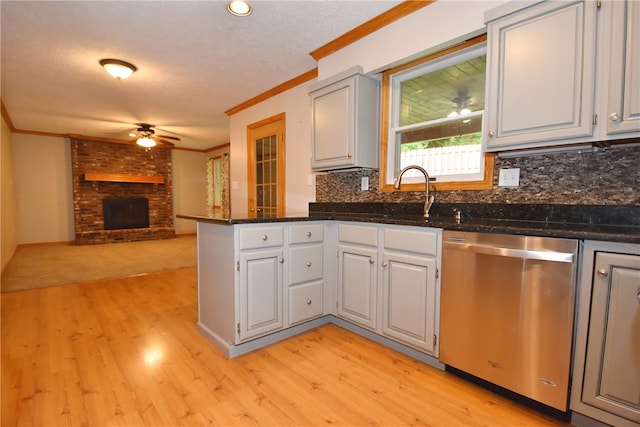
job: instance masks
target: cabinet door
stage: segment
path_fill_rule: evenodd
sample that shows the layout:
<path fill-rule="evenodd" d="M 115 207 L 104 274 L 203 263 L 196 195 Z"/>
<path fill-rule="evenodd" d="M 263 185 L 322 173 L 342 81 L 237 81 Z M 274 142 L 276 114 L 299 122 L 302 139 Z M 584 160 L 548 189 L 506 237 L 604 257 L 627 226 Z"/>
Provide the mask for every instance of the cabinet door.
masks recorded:
<path fill-rule="evenodd" d="M 349 320 L 372 329 L 376 329 L 376 300 L 377 269 L 376 260 L 378 250 L 339 245 L 338 250 L 339 255 L 338 274 L 338 315 Z"/>
<path fill-rule="evenodd" d="M 625 255 L 601 252 L 596 254 L 593 281 L 592 302 L 585 369 L 582 401 L 586 403 L 635 422 L 640 422 L 640 256 Z"/>
<path fill-rule="evenodd" d="M 351 78 L 336 83 L 311 94 L 312 136 L 312 164 L 313 168 L 324 167 L 338 167 L 353 164 L 354 124 L 353 120 L 355 80 Z"/>
<path fill-rule="evenodd" d="M 548 141 L 580 137 L 590 137 L 593 133 L 593 123 L 595 84 L 596 2 L 568 1 L 543 2 L 497 19 L 488 23 L 487 101 L 485 138 L 488 151 L 499 151 L 506 148 L 523 148 L 554 145 Z"/>
<path fill-rule="evenodd" d="M 411 255 L 385 252 L 383 256 L 383 334 L 436 356 L 435 326 L 436 322 L 436 262 L 434 258 L 413 256 Z"/>
<path fill-rule="evenodd" d="M 602 6 L 612 8 L 611 29 L 611 39 L 610 52 L 611 56 L 610 69 L 609 104 L 607 123 L 607 134 L 614 134 L 640 131 L 640 1 L 609 1 Z"/>
<path fill-rule="evenodd" d="M 239 259 L 240 263 L 240 287 L 239 291 L 240 305 L 240 312 L 238 332 L 241 341 L 275 331 L 283 327 L 282 304 L 282 286 L 283 282 L 282 275 L 283 252 L 281 248 L 240 253 Z"/>

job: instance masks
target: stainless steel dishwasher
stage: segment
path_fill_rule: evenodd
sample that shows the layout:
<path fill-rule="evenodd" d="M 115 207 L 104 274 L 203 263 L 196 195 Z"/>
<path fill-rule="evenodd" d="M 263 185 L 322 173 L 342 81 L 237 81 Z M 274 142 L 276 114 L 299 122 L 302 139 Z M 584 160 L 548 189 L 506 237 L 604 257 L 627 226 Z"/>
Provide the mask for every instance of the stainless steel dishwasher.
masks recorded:
<path fill-rule="evenodd" d="M 444 231 L 443 237 L 442 275 L 441 282 L 440 362 L 562 411 L 567 411 L 570 374 L 576 282 L 578 244 L 577 240 L 499 234 Z"/>

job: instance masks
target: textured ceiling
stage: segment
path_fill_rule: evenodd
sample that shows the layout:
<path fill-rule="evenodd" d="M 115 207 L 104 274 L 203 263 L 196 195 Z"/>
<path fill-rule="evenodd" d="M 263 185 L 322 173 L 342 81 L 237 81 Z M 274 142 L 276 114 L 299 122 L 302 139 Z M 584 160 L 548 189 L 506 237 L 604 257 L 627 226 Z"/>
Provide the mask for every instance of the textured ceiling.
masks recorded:
<path fill-rule="evenodd" d="M 135 123 L 145 122 L 156 125 L 158 133 L 180 137 L 179 148 L 207 149 L 229 141 L 228 116 L 223 112 L 317 66 L 309 53 L 401 2 L 389 0 L 328 1 L 322 0 L 286 1 L 255 0 L 251 3 L 254 10 L 250 17 L 240 18 L 228 14 L 225 1 L 5 1 L 1 1 L 1 96 L 14 128 L 21 130 L 60 134 L 73 134 L 129 140 L 128 133 L 136 128 Z M 117 58 L 133 63 L 139 69 L 128 80 L 118 81 L 109 76 L 98 63 L 101 58 Z"/>

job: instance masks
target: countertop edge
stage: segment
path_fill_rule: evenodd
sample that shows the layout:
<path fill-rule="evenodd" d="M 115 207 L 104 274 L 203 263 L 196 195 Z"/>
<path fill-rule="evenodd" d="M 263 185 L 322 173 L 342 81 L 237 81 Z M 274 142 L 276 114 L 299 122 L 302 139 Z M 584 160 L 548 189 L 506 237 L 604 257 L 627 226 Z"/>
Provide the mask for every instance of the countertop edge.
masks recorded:
<path fill-rule="evenodd" d="M 177 214 L 176 218 L 195 220 L 201 222 L 223 225 L 260 224 L 287 222 L 318 221 L 339 221 L 358 222 L 425 227 L 429 227 L 455 231 L 478 232 L 525 235 L 545 237 L 566 238 L 581 240 L 592 240 L 625 243 L 640 244 L 640 233 L 615 232 L 598 230 L 598 225 L 570 224 L 550 224 L 542 222 L 526 222 L 526 226 L 522 224 L 509 224 L 492 221 L 488 223 L 478 220 L 470 222 L 460 222 L 444 221 L 436 219 L 426 222 L 422 220 L 368 216 L 344 215 L 328 214 L 315 214 L 311 216 L 302 216 L 271 218 L 214 218 L 206 216 Z M 579 230 L 580 227 L 591 226 L 591 230 Z"/>

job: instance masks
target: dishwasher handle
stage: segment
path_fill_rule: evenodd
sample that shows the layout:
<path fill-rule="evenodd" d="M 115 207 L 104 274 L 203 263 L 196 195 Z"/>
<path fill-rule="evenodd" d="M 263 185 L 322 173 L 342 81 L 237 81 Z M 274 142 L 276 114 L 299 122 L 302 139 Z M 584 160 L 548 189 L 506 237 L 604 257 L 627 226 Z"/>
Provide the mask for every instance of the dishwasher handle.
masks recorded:
<path fill-rule="evenodd" d="M 574 261 L 575 254 L 571 253 L 552 251 L 544 251 L 524 249 L 506 248 L 497 246 L 485 245 L 474 243 L 467 243 L 451 241 L 445 241 L 443 244 L 443 249 L 449 248 L 488 255 L 492 255 L 515 258 L 530 259 L 546 261 L 570 263 Z"/>

